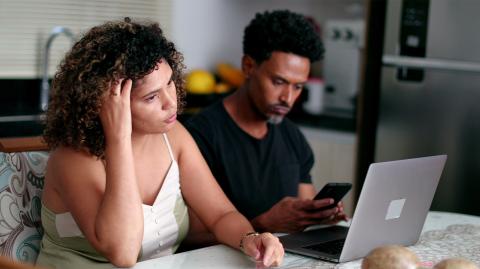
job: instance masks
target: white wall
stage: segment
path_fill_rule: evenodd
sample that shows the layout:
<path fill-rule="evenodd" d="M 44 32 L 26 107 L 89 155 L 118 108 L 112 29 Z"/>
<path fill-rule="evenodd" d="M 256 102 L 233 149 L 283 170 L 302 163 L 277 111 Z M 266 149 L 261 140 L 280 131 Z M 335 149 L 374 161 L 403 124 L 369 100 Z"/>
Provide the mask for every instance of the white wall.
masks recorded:
<path fill-rule="evenodd" d="M 363 0 L 239 0 L 175 0 L 172 7 L 173 17 L 171 37 L 179 49 L 184 55 L 186 64 L 188 69 L 201 68 L 212 70 L 218 62 L 228 62 L 239 67 L 242 54 L 242 41 L 244 28 L 257 12 L 276 9 L 287 9 L 314 17 L 320 25 L 326 20 L 333 18 L 337 19 L 358 18 L 363 16 Z"/>
<path fill-rule="evenodd" d="M 242 17 L 235 10 L 237 1 L 219 0 L 174 0 L 173 5 L 172 39 L 179 49 L 184 55 L 186 64 L 188 69 L 201 68 L 212 69 L 216 63 L 223 60 L 236 65 L 239 60 L 241 34 L 243 22 Z"/>

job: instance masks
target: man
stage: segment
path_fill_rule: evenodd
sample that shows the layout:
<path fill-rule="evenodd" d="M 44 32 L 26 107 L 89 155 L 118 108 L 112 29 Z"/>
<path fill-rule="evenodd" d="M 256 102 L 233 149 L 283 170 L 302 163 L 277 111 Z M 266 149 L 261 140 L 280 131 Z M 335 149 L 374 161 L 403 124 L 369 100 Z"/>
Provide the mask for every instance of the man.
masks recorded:
<path fill-rule="evenodd" d="M 334 202 L 330 199 L 314 201 L 315 189 L 311 182 L 310 171 L 314 162 L 313 153 L 305 138 L 296 126 L 285 117 L 300 94 L 309 75 L 311 63 L 320 59 L 323 53 L 322 43 L 313 26 L 304 16 L 288 11 L 274 11 L 257 14 L 244 31 L 242 69 L 246 79 L 243 86 L 225 99 L 207 108 L 187 122 L 186 126 L 196 141 L 212 172 L 224 191 L 239 211 L 247 217 L 257 231 L 284 232 L 300 231 L 309 225 L 336 222 L 346 218 L 341 203 L 332 209 L 321 210 Z"/>

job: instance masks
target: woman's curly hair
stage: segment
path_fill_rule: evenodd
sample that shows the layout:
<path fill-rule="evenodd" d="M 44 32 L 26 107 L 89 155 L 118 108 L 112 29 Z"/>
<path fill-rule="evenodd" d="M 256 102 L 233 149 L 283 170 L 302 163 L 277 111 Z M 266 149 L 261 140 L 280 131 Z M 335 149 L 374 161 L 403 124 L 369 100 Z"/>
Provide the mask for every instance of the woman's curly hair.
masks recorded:
<path fill-rule="evenodd" d="M 312 62 L 319 60 L 323 55 L 324 50 L 322 42 L 313 25 L 305 16 L 286 10 L 279 10 L 270 12 L 257 13 L 255 17 L 245 29 L 243 40 L 243 53 L 252 57 L 257 63 L 261 63 L 271 57 L 272 52 L 279 51 L 296 54 L 307 58 Z"/>
<path fill-rule="evenodd" d="M 108 22 L 102 25 L 94 27 L 87 32 L 82 39 L 75 43 L 62 62 L 53 80 L 46 118 L 46 125 L 43 136 L 50 149 L 65 146 L 86 150 L 91 154 L 101 158 L 104 158 L 105 138 L 99 114 L 105 93 L 109 91 L 111 85 L 120 79 L 125 78 L 137 80 L 153 72 L 159 61 L 166 61 L 173 70 L 172 79 L 176 86 L 179 110 L 183 104 L 184 90 L 183 71 L 185 67 L 183 63 L 183 56 L 175 48 L 174 44 L 165 38 L 161 29 L 157 23 L 136 23 L 125 17 L 124 21 Z"/>

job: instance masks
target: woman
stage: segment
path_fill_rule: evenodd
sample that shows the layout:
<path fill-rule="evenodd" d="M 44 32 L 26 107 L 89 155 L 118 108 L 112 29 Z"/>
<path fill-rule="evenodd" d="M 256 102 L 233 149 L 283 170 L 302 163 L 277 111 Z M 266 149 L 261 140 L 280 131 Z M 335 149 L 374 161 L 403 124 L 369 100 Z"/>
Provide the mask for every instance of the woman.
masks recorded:
<path fill-rule="evenodd" d="M 37 264 L 48 267 L 69 268 L 129 267 L 139 261 L 174 253 L 188 229 L 188 214 L 185 202 L 215 235 L 220 242 L 239 249 L 265 266 L 275 266 L 281 263 L 284 253 L 278 239 L 269 233 L 257 234 L 246 219 L 236 211 L 217 184 L 189 133 L 176 120 L 177 108 L 184 93 L 182 77 L 183 59 L 171 42 L 167 41 L 158 25 L 133 23 L 127 18 L 122 22 L 110 22 L 91 29 L 68 53 L 55 76 L 47 116 L 47 122 L 44 138 L 52 150 L 47 167 L 42 210 L 42 221 L 45 231 Z"/>

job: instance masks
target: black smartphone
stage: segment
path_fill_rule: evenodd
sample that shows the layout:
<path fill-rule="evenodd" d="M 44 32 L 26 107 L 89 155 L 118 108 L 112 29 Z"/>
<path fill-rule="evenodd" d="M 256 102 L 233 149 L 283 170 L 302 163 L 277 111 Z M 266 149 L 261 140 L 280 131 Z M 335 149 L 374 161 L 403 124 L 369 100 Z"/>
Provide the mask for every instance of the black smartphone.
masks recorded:
<path fill-rule="evenodd" d="M 325 209 L 329 209 L 335 207 L 341 200 L 349 191 L 352 187 L 352 183 L 327 183 L 317 194 L 314 199 L 315 200 L 323 199 L 326 198 L 330 198 L 334 199 L 334 203 L 331 205 L 324 208 Z"/>

